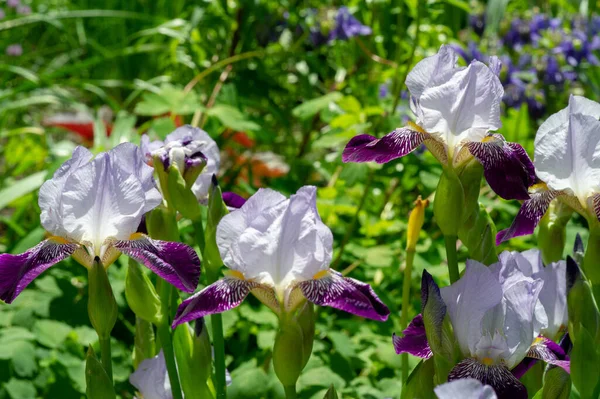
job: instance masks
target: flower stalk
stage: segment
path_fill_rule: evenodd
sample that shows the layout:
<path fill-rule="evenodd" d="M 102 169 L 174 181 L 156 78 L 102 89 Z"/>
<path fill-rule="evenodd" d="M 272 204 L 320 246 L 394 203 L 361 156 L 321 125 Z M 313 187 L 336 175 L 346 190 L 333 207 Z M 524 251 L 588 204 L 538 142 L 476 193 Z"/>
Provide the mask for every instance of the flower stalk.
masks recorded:
<path fill-rule="evenodd" d="M 447 257 L 448 269 L 451 283 L 458 281 L 459 277 L 459 273 L 457 255 L 457 251 L 456 247 L 457 243 L 457 237 L 453 236 L 445 235 L 445 244 Z"/>

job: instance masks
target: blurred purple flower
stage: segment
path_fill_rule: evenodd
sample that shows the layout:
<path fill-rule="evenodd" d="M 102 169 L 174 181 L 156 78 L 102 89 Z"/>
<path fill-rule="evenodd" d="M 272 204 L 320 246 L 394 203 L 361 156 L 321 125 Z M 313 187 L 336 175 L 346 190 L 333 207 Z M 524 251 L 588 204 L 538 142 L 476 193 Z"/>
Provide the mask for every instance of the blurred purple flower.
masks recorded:
<path fill-rule="evenodd" d="M 483 13 L 479 14 L 473 14 L 469 15 L 469 24 L 474 32 L 475 33 L 479 36 L 481 37 L 483 35 L 485 28 L 486 20 L 485 15 L 486 14 Z"/>
<path fill-rule="evenodd" d="M 358 36 L 368 35 L 372 33 L 371 28 L 360 23 L 349 11 L 347 7 L 340 7 L 335 18 L 335 26 L 329 34 L 329 41 L 338 40 L 347 40 L 353 37 Z"/>
<path fill-rule="evenodd" d="M 450 46 L 454 51 L 458 53 L 460 57 L 464 59 L 467 64 L 470 64 L 473 60 L 477 60 L 482 62 L 487 63 L 489 59 L 489 57 L 485 55 L 478 49 L 477 45 L 474 41 L 470 41 L 467 46 L 467 49 L 463 49 L 460 45 L 450 44 Z"/>
<path fill-rule="evenodd" d="M 6 15 L 4 10 L 0 8 L 0 19 L 4 19 Z"/>
<path fill-rule="evenodd" d="M 543 91 L 539 90 L 526 97 L 526 101 L 528 106 L 528 113 L 531 119 L 538 119 L 544 116 L 546 109 L 544 95 Z"/>
<path fill-rule="evenodd" d="M 520 18 L 516 18 L 511 21 L 510 27 L 503 39 L 504 44 L 510 47 L 520 48 L 522 45 L 527 44 L 531 42 L 530 25 L 525 21 Z"/>
<path fill-rule="evenodd" d="M 30 7 L 26 5 L 19 5 L 16 10 L 18 14 L 24 15 L 28 15 L 31 14 L 31 7 Z"/>
<path fill-rule="evenodd" d="M 387 81 L 379 85 L 379 99 L 382 99 L 388 96 L 389 94 L 390 89 L 390 85 L 389 81 Z"/>
<path fill-rule="evenodd" d="M 580 30 L 573 31 L 572 37 L 565 39 L 556 50 L 563 53 L 568 63 L 573 66 L 577 66 L 584 60 L 593 65 L 600 65 L 600 62 L 593 52 L 596 50 L 600 49 L 600 37 L 595 35 L 589 40 L 586 34 Z"/>
<path fill-rule="evenodd" d="M 565 71 L 561 69 L 558 61 L 555 57 L 550 55 L 544 58 L 545 64 L 542 71 L 544 83 L 550 85 L 563 85 L 565 81 L 569 80 L 572 81 L 576 80 L 577 76 L 575 72 L 571 71 Z"/>
<path fill-rule="evenodd" d="M 6 55 L 10 56 L 14 56 L 16 57 L 22 55 L 23 51 L 22 46 L 19 44 L 11 44 L 13 45 L 9 45 L 6 49 Z"/>
<path fill-rule="evenodd" d="M 15 8 L 20 5 L 20 0 L 7 0 L 7 6 L 10 7 Z"/>

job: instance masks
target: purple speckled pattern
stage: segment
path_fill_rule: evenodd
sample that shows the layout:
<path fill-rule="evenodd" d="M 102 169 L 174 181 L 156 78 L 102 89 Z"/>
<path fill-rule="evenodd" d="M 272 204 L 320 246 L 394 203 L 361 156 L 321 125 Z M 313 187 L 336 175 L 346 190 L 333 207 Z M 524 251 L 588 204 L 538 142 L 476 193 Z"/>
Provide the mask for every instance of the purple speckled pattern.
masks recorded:
<path fill-rule="evenodd" d="M 523 148 L 519 144 L 506 142 L 502 136 L 498 134 L 494 134 L 491 140 L 483 142 L 471 142 L 467 144 L 469 150 L 474 157 L 481 163 L 484 168 L 484 175 L 491 188 L 501 197 L 508 200 L 512 199 L 523 200 L 529 200 L 528 187 L 535 183 L 536 179 L 534 165 Z"/>
<path fill-rule="evenodd" d="M 402 332 L 403 336 L 401 337 L 394 333 L 392 338 L 394 347 L 397 354 L 406 353 L 425 359 L 429 358 L 433 355 L 428 343 L 422 315 L 418 314 L 411 322 L 407 328 Z"/>
<path fill-rule="evenodd" d="M 242 207 L 246 201 L 246 199 L 235 193 L 231 192 L 223 192 L 222 197 L 223 200 L 227 207 L 230 208 L 238 209 Z"/>
<path fill-rule="evenodd" d="M 180 324 L 209 315 L 223 312 L 239 306 L 249 293 L 257 284 L 246 280 L 232 277 L 226 277 L 208 286 L 182 302 L 178 309 L 172 325 L 173 328 Z"/>
<path fill-rule="evenodd" d="M 7 303 L 11 303 L 23 290 L 29 284 L 44 271 L 55 264 L 71 255 L 80 246 L 74 243 L 63 243 L 49 239 L 43 241 L 36 246 L 21 254 L 16 255 L 8 254 L 0 254 L 0 298 Z"/>
<path fill-rule="evenodd" d="M 503 365 L 485 365 L 474 359 L 467 358 L 456 365 L 450 372 L 448 377 L 448 381 L 452 381 L 464 378 L 475 378 L 484 384 L 489 385 L 493 388 L 496 393 L 498 399 L 528 399 L 526 387 Z"/>
<path fill-rule="evenodd" d="M 113 243 L 115 248 L 143 264 L 159 276 L 174 286 L 181 290 L 192 293 L 196 289 L 200 275 L 200 261 L 195 251 L 190 247 L 181 243 L 156 240 L 139 233 L 137 238 L 132 240 L 120 240 Z"/>
<path fill-rule="evenodd" d="M 394 159 L 405 156 L 420 146 L 426 138 L 426 134 L 407 128 L 399 128 L 379 139 L 373 136 L 364 134 L 356 136 L 350 140 L 344 149 L 342 157 L 343 162 L 369 162 L 373 161 L 381 164 L 386 163 Z"/>
<path fill-rule="evenodd" d="M 496 244 L 498 245 L 505 241 L 514 237 L 522 236 L 532 234 L 535 228 L 545 213 L 549 206 L 551 201 L 559 195 L 558 191 L 544 191 L 530 195 L 530 199 L 523 202 L 517 215 L 510 227 L 499 232 L 496 237 Z"/>
<path fill-rule="evenodd" d="M 529 350 L 526 358 L 511 371 L 517 378 L 521 378 L 530 368 L 540 360 L 544 362 L 561 368 L 570 374 L 570 361 L 568 357 L 561 346 L 546 337 L 540 336 L 538 340 L 533 344 Z"/>
<path fill-rule="evenodd" d="M 380 300 L 370 286 L 355 279 L 343 277 L 340 273 L 330 269 L 329 274 L 321 278 L 304 281 L 298 283 L 303 295 L 312 303 L 322 306 L 328 306 L 348 312 L 358 316 L 380 321 L 386 321 L 390 312 L 386 305 Z"/>

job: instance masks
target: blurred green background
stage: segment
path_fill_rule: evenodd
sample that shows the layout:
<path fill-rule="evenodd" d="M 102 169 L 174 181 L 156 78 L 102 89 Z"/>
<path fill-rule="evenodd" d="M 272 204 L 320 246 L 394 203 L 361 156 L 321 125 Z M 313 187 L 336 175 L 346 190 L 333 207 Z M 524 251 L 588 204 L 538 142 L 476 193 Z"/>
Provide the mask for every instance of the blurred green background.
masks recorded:
<path fill-rule="evenodd" d="M 205 1 L 157 0 L 53 1 L 1 0 L 0 23 L 0 252 L 20 253 L 38 243 L 46 234 L 40 226 L 37 190 L 79 143 L 103 151 L 123 141 L 138 142 L 142 132 L 160 139 L 184 122 L 199 125 L 218 141 L 222 154 L 220 180 L 225 189 L 248 197 L 260 187 L 270 187 L 288 194 L 307 184 L 318 185 L 321 218 L 334 232 L 336 249 L 332 268 L 370 283 L 392 312 L 387 323 L 368 322 L 331 309 L 319 308 L 314 353 L 298 384 L 301 398 L 321 398 L 332 382 L 344 398 L 396 398 L 401 390 L 400 361 L 391 344 L 391 333 L 402 331 L 399 320 L 407 216 L 417 196 L 428 197 L 435 189 L 441 168 L 429 153 L 420 151 L 385 165 L 341 164 L 341 151 L 349 139 L 360 133 L 381 136 L 412 119 L 403 81 L 411 67 L 423 57 L 434 54 L 442 43 L 455 46 L 463 64 L 492 55 L 500 56 L 504 64 L 500 77 L 505 87 L 501 134 L 532 152 L 534 135 L 543 118 L 565 107 L 570 92 L 600 100 L 600 72 L 597 65 L 600 25 L 595 1 L 561 1 L 371 0 L 366 2 L 233 0 Z M 43 274 L 11 305 L 0 305 L 0 398 L 80 398 L 85 396 L 84 349 L 97 340 L 88 320 L 86 269 L 68 259 Z M 271 349 L 277 324 L 276 316 L 253 298 L 224 316 L 228 367 L 233 377 L 229 398 L 279 398 L 284 395 L 271 367 Z M 129 382 L 135 318 L 123 296 L 126 262 L 117 262 L 108 270 L 121 311 L 113 336 L 114 371 L 119 396 L 131 399 L 135 392 Z M 419 281 L 424 267 L 441 282 L 447 281 L 443 239 L 428 209 L 413 269 L 410 317 L 420 311 Z M 481 199 L 499 228 L 507 228 L 518 209 L 519 203 L 503 201 L 485 186 Z M 329 41 L 343 6 L 372 33 Z M 526 249 L 535 243 L 532 237 L 512 240 L 505 248 Z M 568 247 L 583 223 L 575 217 L 568 227 Z M 181 225 L 185 240 L 193 242 L 192 226 Z"/>

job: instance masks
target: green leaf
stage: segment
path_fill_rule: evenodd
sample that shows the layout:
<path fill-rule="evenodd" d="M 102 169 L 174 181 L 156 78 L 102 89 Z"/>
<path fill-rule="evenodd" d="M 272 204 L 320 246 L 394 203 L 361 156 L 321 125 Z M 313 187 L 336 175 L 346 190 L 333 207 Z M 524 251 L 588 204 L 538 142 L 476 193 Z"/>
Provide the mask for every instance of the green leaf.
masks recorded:
<path fill-rule="evenodd" d="M 39 171 L 23 179 L 16 181 L 4 189 L 0 191 L 0 210 L 5 207 L 13 201 L 36 190 L 44 183 L 48 171 Z"/>
<path fill-rule="evenodd" d="M 323 399 L 338 399 L 338 396 L 334 386 L 332 384 L 326 393 Z"/>
<path fill-rule="evenodd" d="M 592 398 L 597 384 L 600 377 L 600 358 L 597 352 L 593 337 L 590 333 L 584 326 L 580 324 L 573 346 L 571 354 L 571 376 L 573 383 L 579 392 L 582 398 Z"/>
<path fill-rule="evenodd" d="M 237 131 L 255 131 L 260 130 L 260 126 L 254 122 L 249 120 L 245 115 L 236 108 L 225 104 L 218 104 L 207 110 L 207 115 L 216 117 L 225 126 Z"/>
<path fill-rule="evenodd" d="M 18 341 L 12 344 L 13 350 L 12 363 L 16 374 L 21 377 L 33 377 L 37 370 L 38 369 L 35 357 L 35 348 L 32 343 L 25 341 Z"/>
<path fill-rule="evenodd" d="M 544 384 L 542 390 L 540 390 L 536 396 L 541 393 L 540 398 L 547 399 L 567 399 L 570 397 L 571 389 L 571 377 L 566 371 L 559 367 L 550 368 L 545 374 L 544 379 Z"/>
<path fill-rule="evenodd" d="M 356 352 L 354 346 L 349 336 L 339 331 L 331 331 L 327 333 L 327 337 L 331 340 L 336 351 L 341 355 L 348 360 L 356 356 Z"/>
<path fill-rule="evenodd" d="M 332 92 L 323 96 L 307 101 L 300 105 L 296 107 L 292 110 L 292 114 L 299 119 L 304 120 L 312 117 L 318 113 L 322 110 L 327 108 L 330 103 L 338 101 L 342 98 L 342 94 L 338 92 Z"/>
<path fill-rule="evenodd" d="M 5 384 L 5 388 L 9 395 L 13 399 L 34 399 L 36 396 L 36 391 L 35 387 L 31 381 L 27 381 L 14 378 L 11 378 L 9 382 Z"/>
<path fill-rule="evenodd" d="M 96 357 L 91 346 L 90 345 L 86 358 L 86 366 L 85 370 L 86 382 L 86 392 L 88 399 L 110 399 L 117 398 L 112 383 L 103 367 Z"/>
<path fill-rule="evenodd" d="M 298 383 L 298 390 L 300 391 L 307 387 L 311 387 L 313 386 L 326 388 L 332 385 L 342 388 L 346 386 L 346 381 L 328 367 L 322 366 L 324 367 L 319 367 L 308 370 L 301 374 Z"/>
<path fill-rule="evenodd" d="M 185 115 L 193 113 L 204 108 L 200 102 L 196 93 L 192 91 L 186 93 L 184 89 L 167 84 L 161 87 L 160 92 L 147 92 L 143 94 L 142 101 L 137 104 L 135 108 L 135 113 L 139 115 L 150 116 L 157 116 L 166 114 L 179 115 Z"/>
<path fill-rule="evenodd" d="M 22 253 L 33 247 L 39 243 L 43 240 L 46 233 L 42 227 L 37 227 L 31 231 L 23 238 L 16 244 L 11 253 L 17 254 Z"/>
<path fill-rule="evenodd" d="M 435 371 L 434 368 L 434 360 L 431 358 L 424 361 L 422 361 L 418 364 L 410 375 L 405 385 L 402 390 L 401 395 L 401 399 L 410 399 L 414 398 L 425 399 L 435 399 L 436 397 L 434 390 L 434 382 L 433 380 Z"/>
<path fill-rule="evenodd" d="M 37 341 L 41 344 L 50 348 L 56 348 L 62 344 L 73 329 L 68 325 L 57 321 L 49 320 L 37 320 L 32 328 Z"/>
<path fill-rule="evenodd" d="M 239 371 L 237 370 L 232 373 L 232 385 L 227 390 L 227 397 L 230 399 L 253 399 L 261 397 L 267 393 L 269 388 L 269 381 L 267 375 L 261 368 L 255 367 L 251 368 L 247 367 Z"/>

